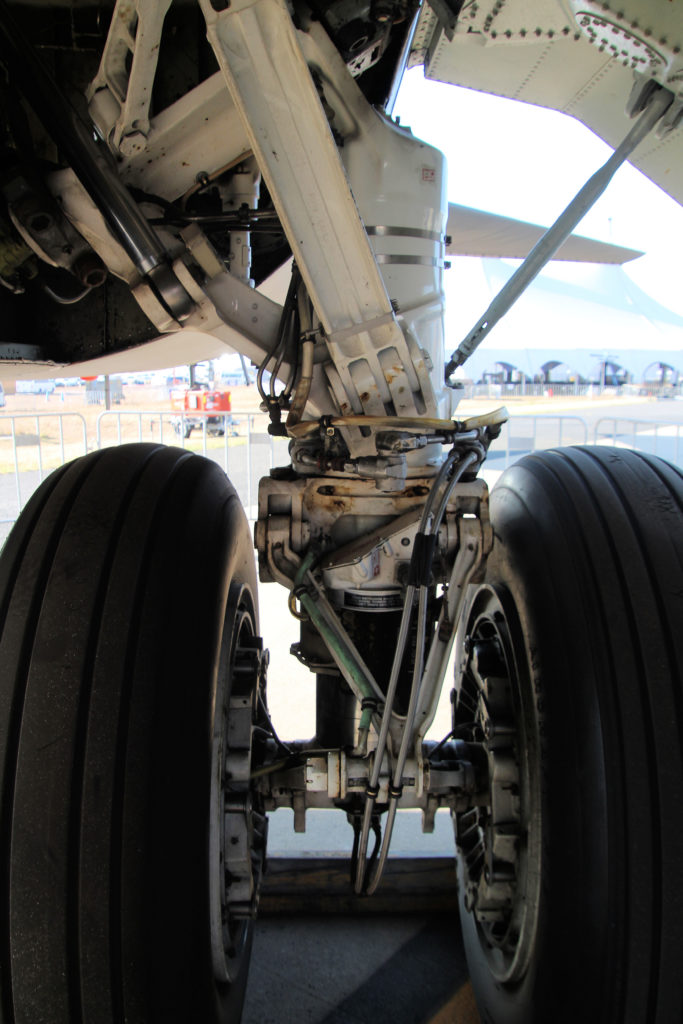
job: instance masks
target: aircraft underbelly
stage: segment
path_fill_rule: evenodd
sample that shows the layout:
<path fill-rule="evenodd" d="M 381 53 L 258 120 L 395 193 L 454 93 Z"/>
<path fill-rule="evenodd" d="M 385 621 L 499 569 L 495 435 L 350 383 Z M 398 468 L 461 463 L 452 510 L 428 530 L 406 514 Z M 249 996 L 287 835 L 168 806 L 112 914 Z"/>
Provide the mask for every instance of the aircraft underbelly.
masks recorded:
<path fill-rule="evenodd" d="M 425 14 L 415 42 L 413 64 L 423 58 L 427 78 L 562 111 L 580 121 L 612 146 L 617 146 L 628 130 L 629 120 L 625 110 L 636 72 L 654 78 L 676 93 L 683 85 L 683 19 L 679 6 L 662 0 L 650 4 L 635 0 L 612 12 L 607 4 L 575 1 L 555 4 L 510 0 L 505 5 L 481 4 L 462 10 L 455 32 L 447 32 L 432 13 Z M 673 131 L 662 140 L 652 136 L 638 150 L 630 162 L 676 200 L 683 202 L 683 139 L 680 132 Z"/>

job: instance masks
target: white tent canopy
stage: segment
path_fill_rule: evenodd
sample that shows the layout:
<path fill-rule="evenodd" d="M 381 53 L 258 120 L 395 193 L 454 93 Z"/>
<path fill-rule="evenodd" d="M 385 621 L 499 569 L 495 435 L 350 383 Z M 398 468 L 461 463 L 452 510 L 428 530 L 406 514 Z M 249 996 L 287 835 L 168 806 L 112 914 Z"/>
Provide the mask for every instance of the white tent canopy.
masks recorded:
<path fill-rule="evenodd" d="M 599 380 L 601 364 L 623 369 L 634 381 L 642 381 L 653 364 L 664 364 L 683 374 L 683 317 L 667 309 L 637 286 L 620 266 L 575 265 L 563 263 L 550 266 L 532 284 L 461 369 L 464 377 L 477 381 L 500 365 L 514 368 L 530 379 L 540 376 L 549 364 L 560 364 L 570 375 Z M 448 285 L 449 317 L 447 324 L 448 354 L 456 348 L 513 272 L 518 263 L 506 260 L 457 258 Z"/>

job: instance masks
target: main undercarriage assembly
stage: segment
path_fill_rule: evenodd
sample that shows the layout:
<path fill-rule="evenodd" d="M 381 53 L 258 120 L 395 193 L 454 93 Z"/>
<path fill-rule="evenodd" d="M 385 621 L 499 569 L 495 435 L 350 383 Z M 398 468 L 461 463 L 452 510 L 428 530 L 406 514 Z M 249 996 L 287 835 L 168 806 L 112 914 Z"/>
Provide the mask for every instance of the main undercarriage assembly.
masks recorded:
<path fill-rule="evenodd" d="M 676 959 L 683 933 L 674 893 L 683 850 L 680 686 L 683 477 L 667 464 L 628 452 L 573 448 L 529 457 L 511 468 L 491 495 L 479 472 L 508 415 L 504 409 L 456 418 L 459 390 L 451 376 L 570 232 L 619 167 L 654 130 L 663 144 L 681 122 L 679 41 L 663 1 L 611 14 L 606 3 L 495 3 L 388 0 L 205 0 L 38 3 L 0 3 L 0 310 L 0 370 L 51 373 L 68 364 L 86 372 L 197 361 L 233 349 L 253 362 L 270 434 L 288 438 L 290 462 L 261 481 L 255 535 L 260 581 L 279 585 L 300 632 L 291 653 L 317 677 L 315 737 L 279 737 L 270 718 L 252 539 L 236 494 L 216 465 L 177 449 L 138 444 L 87 455 L 45 480 L 22 515 L 0 557 L 0 1016 L 9 1023 L 120 1024 L 124 1021 L 237 1024 L 266 855 L 267 813 L 286 806 L 303 833 L 308 808 L 336 808 L 354 831 L 350 881 L 357 896 L 371 896 L 381 883 L 398 811 L 420 808 L 425 832 L 441 807 L 452 813 L 462 925 L 481 1016 L 496 1024 L 570 1022 L 580 1012 L 597 1024 L 678 1020 L 683 998 Z M 549 38 L 533 69 L 541 69 L 556 33 L 589 49 L 603 31 L 617 38 L 637 77 L 626 108 L 637 120 L 615 153 L 545 235 L 449 361 L 444 334 L 444 277 L 450 240 L 444 157 L 392 118 L 392 102 L 408 62 L 433 61 L 446 40 L 480 54 L 505 45 L 494 27 L 511 8 Z M 455 650 L 452 726 L 440 740 L 426 739 L 444 685 Z M 175 596 L 202 571 L 202 597 L 188 613 Z M 653 7 L 665 29 L 656 47 L 636 24 Z M 282 269 L 288 278 L 278 302 L 260 288 Z M 502 34 L 518 57 L 529 43 L 522 27 Z"/>

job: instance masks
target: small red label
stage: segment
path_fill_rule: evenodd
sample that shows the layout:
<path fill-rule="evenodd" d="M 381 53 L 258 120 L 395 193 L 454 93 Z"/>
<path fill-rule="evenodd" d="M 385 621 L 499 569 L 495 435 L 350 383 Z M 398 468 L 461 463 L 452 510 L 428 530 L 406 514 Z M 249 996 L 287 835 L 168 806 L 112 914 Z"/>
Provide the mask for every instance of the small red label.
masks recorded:
<path fill-rule="evenodd" d="M 422 182 L 434 183 L 436 180 L 436 169 L 428 167 L 422 167 Z"/>

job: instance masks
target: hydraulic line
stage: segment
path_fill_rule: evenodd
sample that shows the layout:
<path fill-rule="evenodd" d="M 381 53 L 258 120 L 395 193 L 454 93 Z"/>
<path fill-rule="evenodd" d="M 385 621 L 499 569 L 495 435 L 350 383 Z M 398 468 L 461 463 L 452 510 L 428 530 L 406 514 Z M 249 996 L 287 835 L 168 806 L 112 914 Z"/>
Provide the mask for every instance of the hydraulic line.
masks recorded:
<path fill-rule="evenodd" d="M 381 877 L 388 852 L 396 813 L 401 793 L 401 781 L 405 757 L 400 758 L 405 746 L 407 751 L 406 739 L 412 732 L 412 725 L 416 710 L 424 659 L 424 649 L 426 638 L 426 629 L 428 594 L 428 588 L 423 586 L 419 590 L 417 643 L 409 706 L 406 718 L 399 755 L 389 791 L 389 805 L 383 838 L 376 868 L 367 885 L 364 884 L 364 892 L 370 896 L 375 890 Z"/>
<path fill-rule="evenodd" d="M 278 349 L 275 364 L 271 372 L 269 384 L 270 397 L 272 402 L 282 403 L 285 408 L 288 404 L 296 373 L 299 351 L 298 345 L 299 339 L 299 322 L 298 303 L 294 301 L 287 315 L 284 332 Z M 294 349 L 294 359 L 290 368 L 285 385 L 280 395 L 276 394 L 276 383 L 287 351 Z"/>
<path fill-rule="evenodd" d="M 388 854 L 397 810 L 402 788 L 402 778 L 409 747 L 411 743 L 415 717 L 424 681 L 424 651 L 426 639 L 426 619 L 428 586 L 420 586 L 420 608 L 418 624 L 418 639 L 409 705 L 399 751 L 396 759 L 392 781 L 389 791 L 389 805 L 381 850 L 374 873 L 367 886 L 367 895 L 371 895 L 376 889 L 381 879 Z M 439 512 L 443 515 L 453 488 L 470 466 L 478 462 L 480 457 L 477 452 L 470 452 L 462 461 L 453 475 L 439 505 L 435 519 L 435 529 L 438 530 L 441 520 L 437 517 Z"/>
<path fill-rule="evenodd" d="M 435 432 L 452 434 L 457 431 L 457 441 L 461 441 L 468 436 L 469 431 L 485 427 L 502 426 L 508 419 L 507 409 L 503 406 L 460 421 L 420 417 L 350 415 L 330 418 L 324 425 L 335 427 L 361 427 L 379 429 L 405 430 L 421 434 Z M 289 433 L 297 440 L 317 433 L 321 426 L 321 420 L 307 420 L 293 426 Z"/>
<path fill-rule="evenodd" d="M 333 427 L 354 427 L 408 430 L 423 434 L 431 432 L 453 432 L 455 425 L 453 420 L 439 419 L 427 417 L 374 416 L 358 415 L 332 417 L 329 421 L 329 425 Z M 321 423 L 317 420 L 308 420 L 294 425 L 289 431 L 292 437 L 299 439 L 318 433 Z"/>
<path fill-rule="evenodd" d="M 301 276 L 295 264 L 292 271 L 287 294 L 281 313 L 276 340 L 271 351 L 266 356 L 260 365 L 257 373 L 256 384 L 260 396 L 267 406 L 276 401 L 273 390 L 277 371 L 283 362 L 287 330 L 293 306 L 296 300 L 297 291 L 301 282 Z M 272 360 L 275 360 L 275 365 L 271 372 L 271 378 L 269 390 L 270 394 L 266 393 L 263 381 L 264 374 Z"/>
<path fill-rule="evenodd" d="M 294 582 L 294 591 L 300 603 L 327 645 L 339 668 L 354 692 L 360 695 L 361 702 L 369 702 L 374 707 L 385 698 L 382 691 L 364 662 L 360 654 L 340 623 L 334 622 L 327 612 L 327 602 L 323 594 L 319 592 L 315 579 L 312 574 L 311 569 L 315 561 L 315 554 L 309 551 L 303 560 L 297 572 Z M 305 590 L 307 580 L 317 593 L 315 599 Z"/>
<path fill-rule="evenodd" d="M 424 678 L 424 659 L 427 635 L 427 615 L 432 561 L 438 533 L 454 488 L 465 472 L 485 457 L 486 448 L 481 439 L 483 427 L 461 432 L 439 471 L 423 508 L 410 565 L 410 571 L 387 691 L 383 693 L 332 609 L 312 571 L 317 556 L 311 550 L 305 555 L 294 577 L 292 593 L 325 642 L 342 674 L 361 701 L 362 714 L 359 729 L 359 748 L 361 748 L 379 704 L 384 704 L 378 731 L 378 740 L 367 787 L 362 825 L 358 839 L 358 857 L 356 863 L 355 888 L 358 893 L 365 891 L 366 876 L 374 866 L 375 857 L 367 864 L 367 848 L 374 817 L 374 808 L 379 789 L 379 780 L 390 728 L 401 666 L 411 625 L 415 596 L 419 594 L 416 651 L 408 710 L 390 792 L 390 814 L 378 864 L 371 881 L 373 892 L 379 881 L 387 855 L 400 793 L 400 786 Z M 463 444 L 468 445 L 465 452 L 460 451 Z"/>
<path fill-rule="evenodd" d="M 415 586 L 407 585 L 403 612 L 399 628 L 398 639 L 385 701 L 385 706 L 381 721 L 377 746 L 374 753 L 373 766 L 366 792 L 366 796 L 360 841 L 355 884 L 355 892 L 362 893 L 365 876 L 367 847 L 375 801 L 379 791 L 379 778 L 391 720 L 391 715 L 397 687 L 399 672 L 409 630 L 415 593 Z"/>
<path fill-rule="evenodd" d="M 378 783 L 389 731 L 399 674 L 411 621 L 416 589 L 428 591 L 428 585 L 423 584 L 424 575 L 428 577 L 430 565 L 422 566 L 418 565 L 425 553 L 433 552 L 433 546 L 441 524 L 434 516 L 433 510 L 435 503 L 443 515 L 453 488 L 465 471 L 479 459 L 478 453 L 469 453 L 458 463 L 460 456 L 457 448 L 453 448 L 441 468 L 425 504 L 418 535 L 425 538 L 422 544 L 415 543 L 410 571 L 410 582 L 407 586 L 397 642 L 373 764 L 366 795 L 354 891 L 359 894 L 364 891 L 366 870 L 367 846 L 374 807 L 379 788 Z M 419 691 L 414 675 L 408 714 L 413 704 L 413 718 Z M 424 645 L 419 649 L 419 635 L 415 658 L 420 665 L 417 681 L 419 683 Z M 473 431 L 469 441 L 473 440 L 479 435 Z M 425 609 L 427 604 L 420 601 L 420 608 Z M 404 732 L 404 738 L 408 731 L 408 720 Z M 428 554 L 427 561 L 432 562 Z"/>
<path fill-rule="evenodd" d="M 302 284 L 298 295 L 299 319 L 302 342 L 302 350 L 301 371 L 299 379 L 286 423 L 287 429 L 291 433 L 291 428 L 301 420 L 310 392 L 313 377 L 315 340 L 312 329 L 311 305 L 305 288 Z"/>
<path fill-rule="evenodd" d="M 469 467 L 478 462 L 482 463 L 486 457 L 486 450 L 483 444 L 479 442 L 473 442 L 469 448 L 469 453 L 465 458 L 462 465 L 458 466 L 457 471 L 457 480 L 450 479 L 448 486 L 444 490 L 434 512 L 434 518 L 436 522 L 441 523 L 445 514 L 447 506 L 452 494 L 453 485 L 460 480 Z M 467 461 L 467 465 L 463 464 Z"/>
<path fill-rule="evenodd" d="M 128 192 L 112 166 L 110 154 L 96 136 L 92 127 L 86 127 L 67 98 L 48 73 L 36 53 L 15 22 L 4 0 L 0 0 L 0 58 L 11 72 L 12 80 L 18 84 L 45 128 L 54 140 L 141 276 L 145 278 L 170 313 L 178 320 L 186 318 L 194 307 L 194 303 L 174 273 L 164 246 Z"/>

